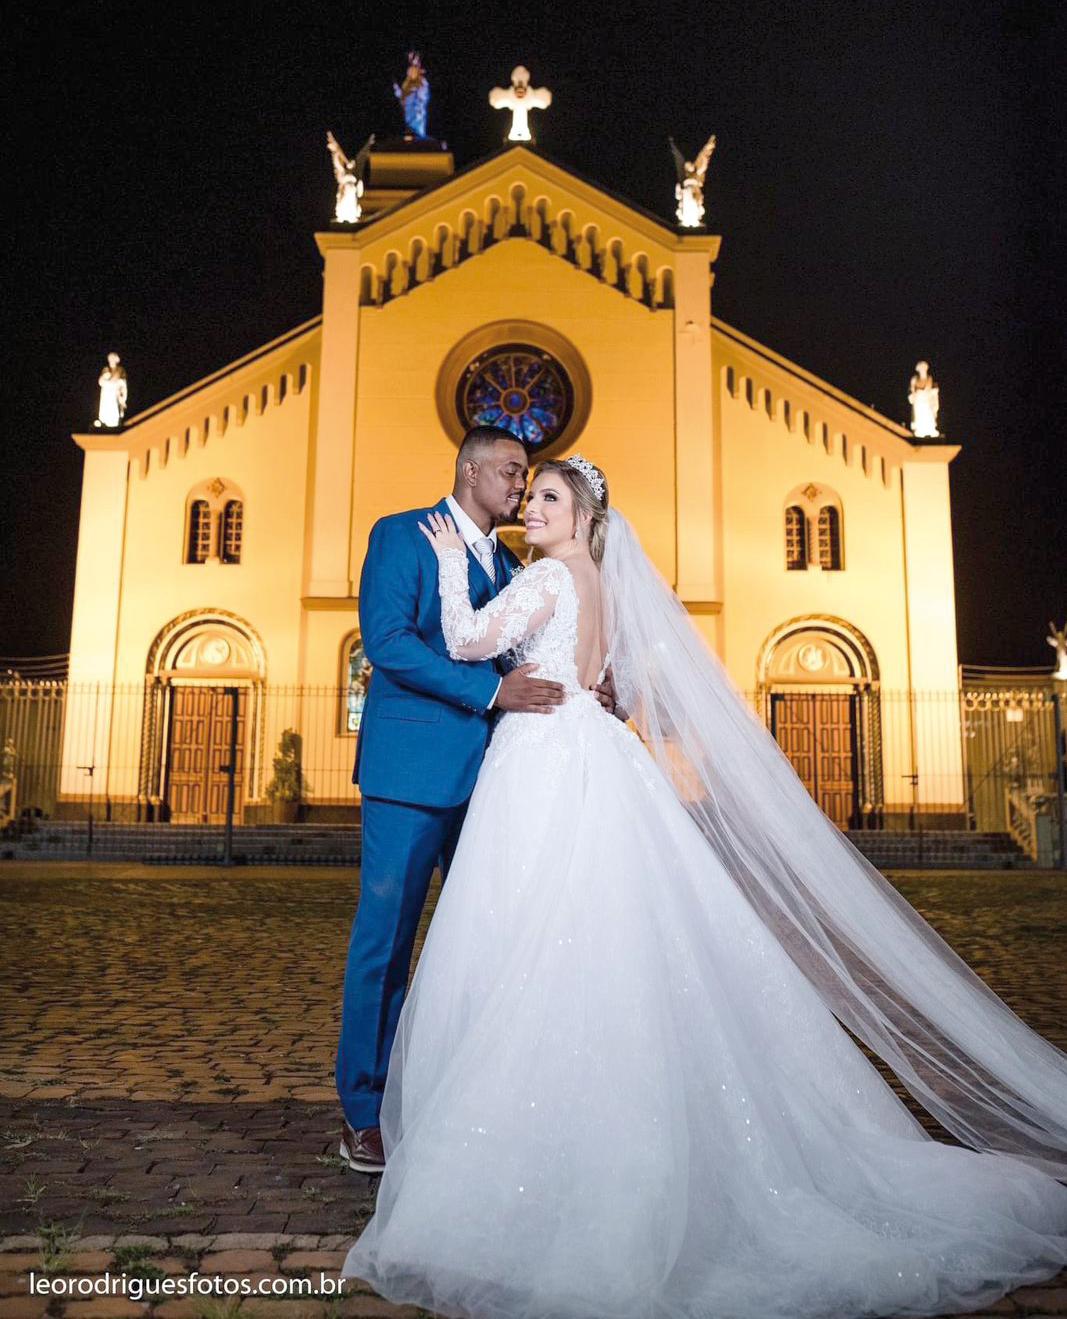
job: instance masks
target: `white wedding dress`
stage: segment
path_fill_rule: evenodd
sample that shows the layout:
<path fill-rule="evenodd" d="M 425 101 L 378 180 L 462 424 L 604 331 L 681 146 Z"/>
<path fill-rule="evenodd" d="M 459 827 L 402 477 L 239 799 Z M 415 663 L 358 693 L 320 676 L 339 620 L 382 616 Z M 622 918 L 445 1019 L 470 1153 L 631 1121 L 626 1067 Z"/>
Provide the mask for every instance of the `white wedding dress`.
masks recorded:
<path fill-rule="evenodd" d="M 568 700 L 552 715 L 505 713 L 494 732 L 400 1020 L 380 1119 L 387 1160 L 374 1215 L 346 1258 L 342 1275 L 367 1280 L 381 1295 L 444 1315 L 497 1319 L 847 1319 L 871 1315 L 935 1315 L 979 1308 L 1021 1284 L 1046 1279 L 1067 1264 L 1067 1187 L 1020 1159 L 931 1140 L 855 1044 L 729 874 L 646 745 L 579 686 L 575 663 L 579 604 L 571 572 L 560 560 L 540 559 L 478 615 L 469 606 L 466 556 L 447 550 L 440 563 L 444 635 L 463 655 L 514 652 L 566 687 Z"/>

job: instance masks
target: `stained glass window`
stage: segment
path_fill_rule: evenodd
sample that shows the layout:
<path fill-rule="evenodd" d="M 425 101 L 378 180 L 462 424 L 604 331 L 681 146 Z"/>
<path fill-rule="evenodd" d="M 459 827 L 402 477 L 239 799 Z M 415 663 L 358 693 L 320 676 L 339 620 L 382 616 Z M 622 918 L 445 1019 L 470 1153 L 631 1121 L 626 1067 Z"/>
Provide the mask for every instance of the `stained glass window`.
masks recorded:
<path fill-rule="evenodd" d="M 351 640 L 348 661 L 348 674 L 346 700 L 346 732 L 358 733 L 372 670 L 358 635 Z"/>
<path fill-rule="evenodd" d="M 489 348 L 473 360 L 462 374 L 457 390 L 457 411 L 465 427 L 481 424 L 501 426 L 512 431 L 532 452 L 544 448 L 560 436 L 571 418 L 574 402 L 572 384 L 562 365 L 547 351 L 527 344 L 512 343 Z"/>

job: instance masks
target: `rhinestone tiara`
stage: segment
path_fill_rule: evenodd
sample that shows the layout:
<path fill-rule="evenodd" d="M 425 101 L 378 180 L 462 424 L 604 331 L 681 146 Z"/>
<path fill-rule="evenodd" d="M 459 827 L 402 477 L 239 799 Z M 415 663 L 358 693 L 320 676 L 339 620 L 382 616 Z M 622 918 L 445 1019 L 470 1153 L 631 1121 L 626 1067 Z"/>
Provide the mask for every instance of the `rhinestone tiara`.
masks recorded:
<path fill-rule="evenodd" d="M 595 466 L 580 454 L 575 454 L 565 460 L 565 464 L 580 472 L 598 499 L 603 502 L 605 491 L 605 483 L 603 477 Z"/>

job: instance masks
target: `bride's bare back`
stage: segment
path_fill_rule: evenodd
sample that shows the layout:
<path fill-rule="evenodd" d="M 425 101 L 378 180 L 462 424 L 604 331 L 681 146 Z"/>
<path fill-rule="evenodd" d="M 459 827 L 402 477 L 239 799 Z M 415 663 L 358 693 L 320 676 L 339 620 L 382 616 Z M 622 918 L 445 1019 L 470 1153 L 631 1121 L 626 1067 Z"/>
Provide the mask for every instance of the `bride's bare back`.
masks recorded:
<path fill-rule="evenodd" d="M 589 558 L 584 556 L 580 559 L 567 561 L 566 565 L 571 572 L 578 601 L 577 633 L 575 655 L 575 666 L 581 686 L 587 688 L 594 686 L 602 676 L 606 658 L 606 643 L 604 633 L 603 606 L 599 567 Z"/>

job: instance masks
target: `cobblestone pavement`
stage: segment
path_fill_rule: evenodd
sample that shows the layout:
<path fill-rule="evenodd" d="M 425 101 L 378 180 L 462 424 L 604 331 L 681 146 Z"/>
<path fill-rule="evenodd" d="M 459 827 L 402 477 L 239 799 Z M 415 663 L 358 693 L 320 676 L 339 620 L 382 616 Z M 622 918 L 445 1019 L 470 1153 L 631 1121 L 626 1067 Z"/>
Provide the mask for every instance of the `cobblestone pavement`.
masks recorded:
<path fill-rule="evenodd" d="M 0 1318 L 153 1315 L 168 1319 L 222 1319 L 238 1310 L 225 1301 L 171 1300 L 155 1307 L 116 1298 L 72 1301 L 28 1295 L 27 1270 L 58 1276 L 216 1274 L 233 1279 L 336 1278 L 345 1250 L 372 1210 L 376 1182 L 347 1170 L 336 1156 L 339 1116 L 332 1078 L 344 958 L 359 887 L 354 873 L 307 869 L 148 868 L 121 863 L 0 863 L 0 1002 Z M 1067 875 L 1048 872 L 897 875 L 897 886 L 1016 1011 L 1061 1048 L 1067 1048 Z M 420 1311 L 390 1305 L 349 1281 L 341 1299 L 244 1299 L 240 1316 L 417 1316 Z M 1067 1272 L 1044 1286 L 1021 1289 L 987 1313 L 1067 1315 Z"/>

